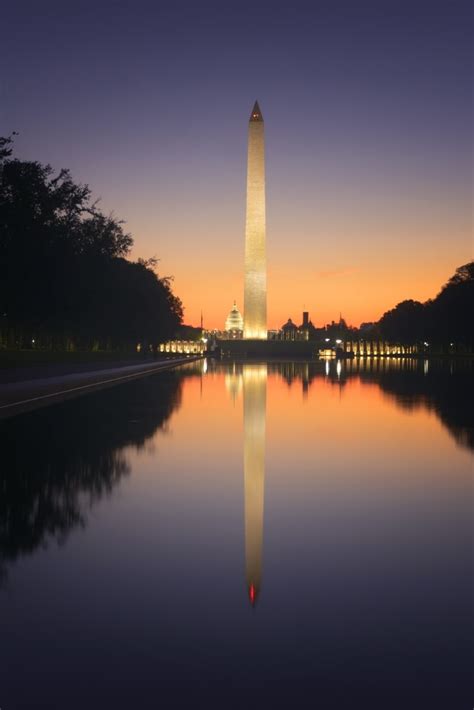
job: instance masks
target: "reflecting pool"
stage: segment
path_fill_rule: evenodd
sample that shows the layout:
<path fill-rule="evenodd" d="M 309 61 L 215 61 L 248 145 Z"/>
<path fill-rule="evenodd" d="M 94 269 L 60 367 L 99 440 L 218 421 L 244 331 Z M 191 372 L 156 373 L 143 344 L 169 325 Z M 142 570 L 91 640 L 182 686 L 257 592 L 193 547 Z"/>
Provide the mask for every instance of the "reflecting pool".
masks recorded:
<path fill-rule="evenodd" d="M 471 363 L 376 359 L 335 362 L 193 362 L 181 368 L 0 422 L 0 709 L 19 708 L 267 708 L 471 708 L 473 632 L 472 543 L 472 479 L 474 455 L 473 367 Z"/>

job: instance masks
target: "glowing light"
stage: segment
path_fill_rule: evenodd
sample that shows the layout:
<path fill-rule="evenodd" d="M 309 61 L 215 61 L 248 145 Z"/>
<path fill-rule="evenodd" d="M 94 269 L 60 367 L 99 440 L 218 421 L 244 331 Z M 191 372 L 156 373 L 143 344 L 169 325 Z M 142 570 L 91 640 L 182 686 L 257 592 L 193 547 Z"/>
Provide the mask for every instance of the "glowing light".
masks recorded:
<path fill-rule="evenodd" d="M 256 599 L 256 595 L 255 588 L 253 584 L 251 584 L 249 590 L 249 598 L 252 605 L 254 605 Z"/>
<path fill-rule="evenodd" d="M 232 308 L 225 322 L 225 331 L 243 331 L 244 325 L 242 316 L 237 307 L 235 301 Z"/>
<path fill-rule="evenodd" d="M 325 348 L 327 349 L 321 349 L 319 352 L 319 357 L 322 358 L 328 359 L 336 357 L 335 356 L 335 351 L 329 348 Z"/>

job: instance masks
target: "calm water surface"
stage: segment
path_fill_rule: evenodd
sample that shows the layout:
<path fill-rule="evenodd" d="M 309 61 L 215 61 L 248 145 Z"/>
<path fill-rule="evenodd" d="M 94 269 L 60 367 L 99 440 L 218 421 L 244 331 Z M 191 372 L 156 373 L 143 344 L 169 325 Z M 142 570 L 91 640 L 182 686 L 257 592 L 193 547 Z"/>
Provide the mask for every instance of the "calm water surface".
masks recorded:
<path fill-rule="evenodd" d="M 199 363 L 2 422 L 1 426 L 0 523 L 0 709 L 28 708 L 285 707 L 294 708 L 471 708 L 473 631 L 472 574 L 473 371 L 469 364 L 402 361 L 359 363 Z"/>

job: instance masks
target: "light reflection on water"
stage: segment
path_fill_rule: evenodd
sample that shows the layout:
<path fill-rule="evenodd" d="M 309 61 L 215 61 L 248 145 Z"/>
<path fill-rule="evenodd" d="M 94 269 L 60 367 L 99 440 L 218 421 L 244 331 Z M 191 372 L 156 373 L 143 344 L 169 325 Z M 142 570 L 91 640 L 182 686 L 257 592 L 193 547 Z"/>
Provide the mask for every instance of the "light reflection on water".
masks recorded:
<path fill-rule="evenodd" d="M 243 368 L 244 450 L 245 523 L 245 542 L 246 576 L 247 587 L 250 603 L 254 606 L 258 600 L 261 584 L 264 495 L 265 459 L 265 436 L 267 368 L 265 364 L 245 364 Z"/>
<path fill-rule="evenodd" d="M 182 369 L 3 422 L 0 436 L 5 465 L 0 474 L 0 611 L 4 707 L 27 707 L 41 699 L 46 707 L 126 707 L 172 689 L 176 702 L 242 706 L 251 691 L 252 701 L 269 708 L 279 701 L 294 703 L 316 692 L 322 707 L 342 707 L 363 697 L 365 707 L 391 706 L 454 707 L 469 697 L 472 620 L 471 598 L 471 476 L 474 446 L 471 366 L 458 361 L 443 363 L 376 358 L 343 362 L 194 363 Z M 66 704 L 59 699 L 74 686 Z"/>

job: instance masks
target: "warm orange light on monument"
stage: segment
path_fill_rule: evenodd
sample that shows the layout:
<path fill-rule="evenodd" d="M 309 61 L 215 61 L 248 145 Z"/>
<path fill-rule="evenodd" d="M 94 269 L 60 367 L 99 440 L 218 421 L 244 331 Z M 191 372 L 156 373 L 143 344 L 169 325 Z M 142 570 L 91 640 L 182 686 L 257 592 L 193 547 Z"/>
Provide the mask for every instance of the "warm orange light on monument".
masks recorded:
<path fill-rule="evenodd" d="M 264 123 L 262 114 L 256 101 L 249 121 L 248 136 L 247 186 L 245 244 L 244 324 L 244 338 L 251 339 L 267 339 L 267 316 L 266 247 L 265 201 Z"/>

